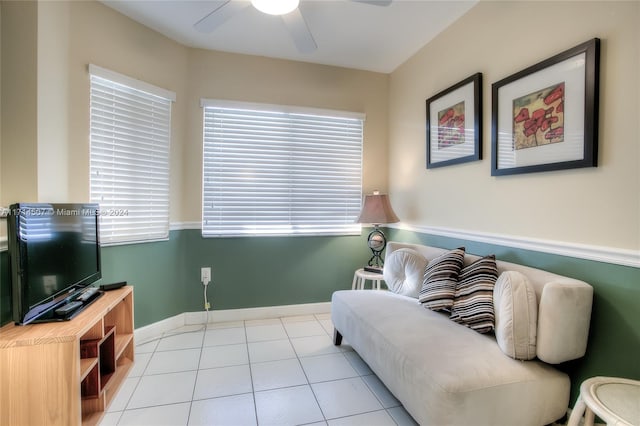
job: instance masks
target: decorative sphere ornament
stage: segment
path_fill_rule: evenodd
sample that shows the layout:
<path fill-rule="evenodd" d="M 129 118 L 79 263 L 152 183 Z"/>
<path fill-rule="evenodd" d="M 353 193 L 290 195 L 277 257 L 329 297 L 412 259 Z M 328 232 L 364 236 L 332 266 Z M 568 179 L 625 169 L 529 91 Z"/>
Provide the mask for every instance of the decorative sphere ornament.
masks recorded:
<path fill-rule="evenodd" d="M 381 235 L 378 233 L 376 233 L 369 238 L 368 243 L 369 248 L 373 250 L 374 251 L 379 252 L 383 250 L 385 246 L 385 238 Z"/>
<path fill-rule="evenodd" d="M 374 230 L 371 231 L 367 239 L 368 246 L 372 252 L 373 256 L 369 259 L 368 266 L 365 267 L 365 270 L 381 273 L 383 262 L 381 255 L 386 246 L 387 241 L 385 236 L 383 232 L 375 226 Z"/>

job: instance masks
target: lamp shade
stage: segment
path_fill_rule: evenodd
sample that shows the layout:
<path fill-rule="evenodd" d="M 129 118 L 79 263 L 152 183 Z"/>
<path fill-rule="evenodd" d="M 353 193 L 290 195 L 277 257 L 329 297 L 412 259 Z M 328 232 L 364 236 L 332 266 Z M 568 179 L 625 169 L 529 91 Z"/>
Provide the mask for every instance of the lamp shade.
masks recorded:
<path fill-rule="evenodd" d="M 392 208 L 389 200 L 388 195 L 374 192 L 374 194 L 365 196 L 362 209 L 358 218 L 356 219 L 356 223 L 367 223 L 376 225 L 380 224 L 393 223 L 399 222 L 399 220 Z"/>

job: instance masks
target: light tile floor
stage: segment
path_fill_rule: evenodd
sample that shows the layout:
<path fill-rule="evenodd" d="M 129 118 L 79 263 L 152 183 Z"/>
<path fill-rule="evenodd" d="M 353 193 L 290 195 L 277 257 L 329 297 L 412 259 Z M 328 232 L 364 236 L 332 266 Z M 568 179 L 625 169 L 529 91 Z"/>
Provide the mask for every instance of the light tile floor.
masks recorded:
<path fill-rule="evenodd" d="M 112 403 L 101 425 L 214 425 L 233 426 L 256 425 L 417 425 L 412 418 L 345 340 L 339 348 L 333 345 L 331 337 L 333 329 L 329 314 L 246 321 L 188 326 L 166 333 L 162 338 L 136 347 L 136 363 Z"/>

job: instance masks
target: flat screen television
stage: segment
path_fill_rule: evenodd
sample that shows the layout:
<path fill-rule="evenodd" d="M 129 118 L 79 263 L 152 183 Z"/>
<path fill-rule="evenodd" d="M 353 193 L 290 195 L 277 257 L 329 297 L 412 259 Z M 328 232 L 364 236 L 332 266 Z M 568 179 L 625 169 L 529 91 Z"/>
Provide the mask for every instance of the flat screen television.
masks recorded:
<path fill-rule="evenodd" d="M 7 217 L 8 249 L 12 280 L 12 300 L 13 320 L 18 324 L 25 324 L 35 321 L 55 320 L 51 313 L 83 289 L 101 278 L 101 260 L 100 256 L 98 203 L 75 204 L 19 203 L 11 206 Z"/>

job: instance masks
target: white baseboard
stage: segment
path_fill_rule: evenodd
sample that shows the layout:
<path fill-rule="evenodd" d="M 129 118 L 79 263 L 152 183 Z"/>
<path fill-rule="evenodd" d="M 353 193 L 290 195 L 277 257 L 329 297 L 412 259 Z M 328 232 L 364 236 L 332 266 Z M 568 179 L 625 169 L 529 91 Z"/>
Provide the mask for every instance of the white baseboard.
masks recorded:
<path fill-rule="evenodd" d="M 202 324 L 209 322 L 217 323 L 221 322 L 275 318 L 289 316 L 318 314 L 330 312 L 331 302 L 290 305 L 249 308 L 239 309 L 217 310 L 206 312 L 193 312 L 185 313 L 185 325 Z"/>
<path fill-rule="evenodd" d="M 134 333 L 136 344 L 140 344 L 154 340 L 162 337 L 164 333 L 188 325 L 192 325 L 236 321 L 275 318 L 290 316 L 320 314 L 330 312 L 331 302 L 314 303 L 250 308 L 192 312 L 185 312 L 143 327 L 136 329 Z"/>
<path fill-rule="evenodd" d="M 185 325 L 184 318 L 184 314 L 178 314 L 178 315 L 135 329 L 134 334 L 135 344 L 142 344 L 154 340 L 161 337 L 166 332 L 181 327 Z"/>

